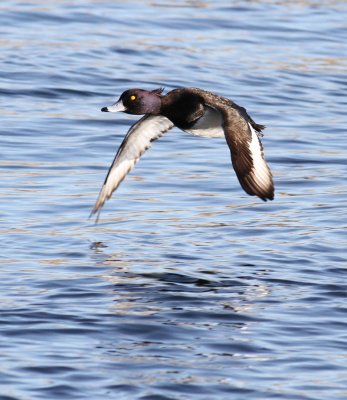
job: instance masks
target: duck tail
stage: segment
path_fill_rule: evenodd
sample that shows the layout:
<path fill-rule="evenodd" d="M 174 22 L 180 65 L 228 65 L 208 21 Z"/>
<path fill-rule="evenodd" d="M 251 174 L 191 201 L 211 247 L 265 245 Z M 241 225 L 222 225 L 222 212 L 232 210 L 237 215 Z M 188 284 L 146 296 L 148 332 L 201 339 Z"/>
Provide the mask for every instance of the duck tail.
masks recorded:
<path fill-rule="evenodd" d="M 259 124 L 255 123 L 252 119 L 250 122 L 251 125 L 255 130 L 258 134 L 258 135 L 262 137 L 263 135 L 262 131 L 267 127 L 264 125 Z"/>

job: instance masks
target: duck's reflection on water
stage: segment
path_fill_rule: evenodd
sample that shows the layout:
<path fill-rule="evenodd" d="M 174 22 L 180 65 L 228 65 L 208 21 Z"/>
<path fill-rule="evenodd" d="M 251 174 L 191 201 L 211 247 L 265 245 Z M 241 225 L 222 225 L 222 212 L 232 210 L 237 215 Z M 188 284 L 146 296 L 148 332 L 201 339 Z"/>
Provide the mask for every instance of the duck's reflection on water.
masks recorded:
<path fill-rule="evenodd" d="M 110 267 L 109 273 L 102 278 L 113 284 L 115 297 L 111 313 L 136 316 L 160 315 L 165 321 L 165 315 L 170 320 L 174 313 L 174 319 L 169 323 L 197 325 L 216 319 L 212 324 L 219 323 L 230 323 L 240 328 L 244 329 L 247 323 L 258 320 L 253 309 L 258 300 L 268 295 L 270 290 L 261 278 L 267 274 L 266 269 L 247 264 L 233 267 L 236 273 L 234 278 L 224 273 L 222 269 L 205 266 L 196 267 L 196 257 L 189 255 L 169 254 L 166 262 L 150 257 L 140 257 L 135 254 L 127 254 L 121 251 L 107 253 L 108 246 L 101 242 L 95 242 L 91 247 L 97 257 L 97 263 Z M 193 266 L 190 265 L 189 259 L 193 259 Z M 247 267 L 247 275 L 243 272 Z M 251 266 L 252 273 L 248 274 Z M 182 263 L 186 265 L 183 269 Z"/>

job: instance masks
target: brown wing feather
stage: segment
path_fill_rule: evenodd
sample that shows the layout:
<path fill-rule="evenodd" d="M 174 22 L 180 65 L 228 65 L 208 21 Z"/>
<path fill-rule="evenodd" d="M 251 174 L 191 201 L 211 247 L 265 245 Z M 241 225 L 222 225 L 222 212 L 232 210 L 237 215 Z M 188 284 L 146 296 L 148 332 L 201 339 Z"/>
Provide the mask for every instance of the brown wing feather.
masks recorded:
<path fill-rule="evenodd" d="M 264 158 L 264 153 L 262 144 L 255 130 L 245 119 L 236 117 L 229 111 L 224 120 L 224 132 L 231 154 L 232 164 L 242 188 L 250 195 L 255 195 L 264 200 L 273 200 L 274 196 L 274 187 L 271 172 Z"/>
<path fill-rule="evenodd" d="M 274 199 L 274 186 L 271 172 L 265 160 L 263 147 L 259 138 L 261 130 L 266 127 L 255 123 L 248 114 L 245 108 L 239 106 L 230 100 L 207 91 L 196 88 L 191 88 L 190 90 L 200 96 L 204 100 L 205 104 L 214 108 L 221 112 L 223 119 L 223 128 L 225 137 L 230 150 L 231 156 L 232 164 L 242 188 L 250 195 L 256 195 L 265 201 Z"/>

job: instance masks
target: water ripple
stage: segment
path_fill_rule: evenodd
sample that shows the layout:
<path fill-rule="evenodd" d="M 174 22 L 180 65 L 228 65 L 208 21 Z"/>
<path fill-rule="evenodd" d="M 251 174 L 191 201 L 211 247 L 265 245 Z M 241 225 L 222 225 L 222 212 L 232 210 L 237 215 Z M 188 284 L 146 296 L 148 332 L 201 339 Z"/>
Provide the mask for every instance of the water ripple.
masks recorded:
<path fill-rule="evenodd" d="M 0 343 L 2 354 L 0 399 L 188 399 L 267 399 L 309 400 L 346 398 L 346 285 L 344 280 L 346 268 L 346 113 L 345 2 L 335 1 L 256 1 L 252 2 L 160 1 L 101 2 L 97 1 L 5 1 L 0 4 L 1 37 L 3 65 L 0 83 L 2 106 L 0 181 L 3 201 L 0 220 L 3 247 L 0 262 L 1 280 Z M 189 136 L 174 128 L 148 151 L 105 207 L 98 226 L 87 218 L 115 152 L 136 116 L 103 114 L 99 110 L 131 86 L 172 89 L 181 86 L 199 86 L 227 96 L 246 108 L 255 120 L 265 124 L 264 148 L 276 182 L 276 201 L 265 204 L 243 193 L 232 170 L 229 152 L 223 139 L 209 140 Z"/>

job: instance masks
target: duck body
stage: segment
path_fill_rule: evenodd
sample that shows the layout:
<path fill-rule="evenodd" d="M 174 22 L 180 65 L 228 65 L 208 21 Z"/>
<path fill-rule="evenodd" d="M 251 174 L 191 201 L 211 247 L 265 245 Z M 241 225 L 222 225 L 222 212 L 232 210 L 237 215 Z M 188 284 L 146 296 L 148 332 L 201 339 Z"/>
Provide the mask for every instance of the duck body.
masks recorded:
<path fill-rule="evenodd" d="M 265 127 L 254 122 L 245 109 L 227 98 L 199 88 L 181 88 L 172 90 L 165 95 L 162 94 L 163 89 L 148 91 L 140 89 L 130 89 L 124 92 L 116 103 L 111 106 L 102 108 L 102 111 L 109 112 L 121 111 L 126 113 L 144 116 L 130 128 L 122 143 L 110 168 L 92 212 L 99 214 L 103 205 L 116 189 L 144 152 L 150 147 L 151 143 L 175 126 L 182 130 L 194 135 L 208 137 L 224 137 L 230 149 L 232 164 L 242 188 L 250 195 L 255 195 L 265 201 L 274 199 L 274 187 L 271 172 L 264 158 L 263 146 L 260 140 L 261 132 Z"/>

